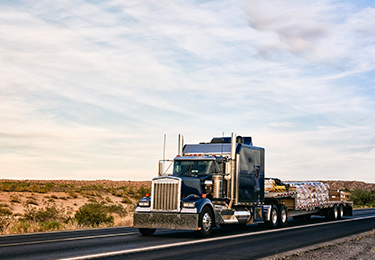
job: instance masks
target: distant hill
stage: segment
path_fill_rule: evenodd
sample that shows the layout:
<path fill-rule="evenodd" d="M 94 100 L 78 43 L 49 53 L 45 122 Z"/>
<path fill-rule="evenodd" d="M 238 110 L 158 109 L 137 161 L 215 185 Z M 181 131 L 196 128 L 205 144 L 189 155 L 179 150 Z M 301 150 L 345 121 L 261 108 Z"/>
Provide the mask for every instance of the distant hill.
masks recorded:
<path fill-rule="evenodd" d="M 361 181 L 347 181 L 335 180 L 331 180 L 329 181 L 320 181 L 318 182 L 328 183 L 330 186 L 331 190 L 346 190 L 353 191 L 357 189 L 359 189 L 369 191 L 375 190 L 375 183 L 368 183 Z"/>
<path fill-rule="evenodd" d="M 101 185 L 105 188 L 112 187 L 117 187 L 126 186 L 130 185 L 138 188 L 143 185 L 150 187 L 151 185 L 151 181 L 123 181 L 101 180 L 92 180 L 94 181 L 88 180 L 18 180 L 0 179 L 0 183 L 3 182 L 16 182 L 37 183 L 41 184 L 54 183 L 60 185 L 88 186 L 92 186 Z M 353 191 L 356 189 L 360 189 L 368 191 L 375 190 L 375 183 L 368 183 L 361 181 L 347 181 L 337 180 L 321 181 L 317 180 L 320 182 L 328 183 L 332 190 L 346 190 Z M 303 182 L 307 180 L 302 181 L 297 182 Z M 312 181 L 317 181 L 315 180 L 309 180 Z"/>

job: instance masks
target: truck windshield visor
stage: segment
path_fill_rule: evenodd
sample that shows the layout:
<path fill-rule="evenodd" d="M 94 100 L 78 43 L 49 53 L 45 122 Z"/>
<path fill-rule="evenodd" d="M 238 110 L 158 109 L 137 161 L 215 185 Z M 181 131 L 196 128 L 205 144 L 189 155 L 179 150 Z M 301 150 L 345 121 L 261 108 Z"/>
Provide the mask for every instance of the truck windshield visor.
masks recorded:
<path fill-rule="evenodd" d="M 211 160 L 175 160 L 174 165 L 173 175 L 182 176 L 196 177 L 199 176 L 212 174 L 212 169 L 213 161 Z"/>

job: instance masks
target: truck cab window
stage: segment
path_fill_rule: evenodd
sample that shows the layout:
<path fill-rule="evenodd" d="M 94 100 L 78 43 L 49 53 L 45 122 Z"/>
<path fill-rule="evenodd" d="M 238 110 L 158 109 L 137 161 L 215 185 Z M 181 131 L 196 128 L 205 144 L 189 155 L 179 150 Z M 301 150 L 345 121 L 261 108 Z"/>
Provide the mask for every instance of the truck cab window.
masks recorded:
<path fill-rule="evenodd" d="M 212 170 L 213 162 L 212 160 L 177 160 L 174 162 L 174 166 L 173 175 L 182 176 L 196 177 L 199 176 L 212 174 Z"/>

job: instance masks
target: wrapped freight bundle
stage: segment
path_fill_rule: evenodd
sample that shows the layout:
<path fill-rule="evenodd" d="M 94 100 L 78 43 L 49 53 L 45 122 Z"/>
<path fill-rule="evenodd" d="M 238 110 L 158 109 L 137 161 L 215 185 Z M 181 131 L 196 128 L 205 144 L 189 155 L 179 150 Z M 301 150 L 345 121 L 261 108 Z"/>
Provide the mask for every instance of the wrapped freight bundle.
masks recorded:
<path fill-rule="evenodd" d="M 290 189 L 291 189 L 297 192 L 297 207 L 308 207 L 312 205 L 322 204 L 327 203 L 329 198 L 328 193 L 329 195 L 328 190 L 326 185 L 320 182 L 307 182 L 301 183 L 297 182 L 293 182 L 287 183 L 289 182 L 286 183 L 290 185 Z"/>
<path fill-rule="evenodd" d="M 301 183 L 287 182 L 286 185 L 287 183 L 290 187 L 290 190 L 298 192 L 297 193 L 296 206 L 299 207 L 306 207 L 312 204 L 311 193 L 310 189 L 305 184 Z"/>

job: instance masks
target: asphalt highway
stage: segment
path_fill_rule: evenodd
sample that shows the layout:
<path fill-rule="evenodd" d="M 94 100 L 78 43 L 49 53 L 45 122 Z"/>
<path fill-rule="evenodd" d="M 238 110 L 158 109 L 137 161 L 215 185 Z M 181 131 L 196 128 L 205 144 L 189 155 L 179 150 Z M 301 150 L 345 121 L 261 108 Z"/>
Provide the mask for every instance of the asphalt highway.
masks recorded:
<path fill-rule="evenodd" d="M 205 259 L 254 259 L 273 255 L 307 246 L 326 242 L 335 239 L 375 229 L 375 209 L 353 210 L 353 217 L 346 217 L 342 220 L 334 221 L 327 221 L 321 217 L 314 217 L 310 220 L 300 221 L 289 220 L 288 227 L 280 229 L 268 229 L 262 225 L 249 225 L 240 229 L 217 228 L 213 230 L 211 238 L 200 238 L 197 233 L 190 231 L 157 230 L 153 237 L 143 237 L 137 230 L 127 227 L 70 231 L 4 236 L 0 236 L 0 259 L 95 259 Z"/>

